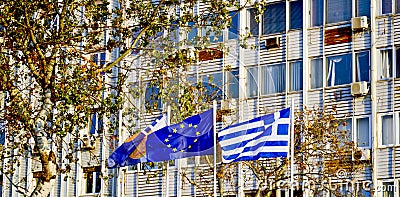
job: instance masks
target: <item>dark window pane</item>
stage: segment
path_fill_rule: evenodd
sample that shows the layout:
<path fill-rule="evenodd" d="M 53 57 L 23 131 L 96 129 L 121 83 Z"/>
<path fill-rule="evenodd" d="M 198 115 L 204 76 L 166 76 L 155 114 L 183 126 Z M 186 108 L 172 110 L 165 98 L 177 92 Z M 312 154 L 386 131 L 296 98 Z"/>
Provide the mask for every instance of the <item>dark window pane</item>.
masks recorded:
<path fill-rule="evenodd" d="M 249 9 L 249 23 L 250 33 L 255 36 L 258 36 L 259 34 L 259 22 L 258 24 L 255 18 L 255 17 L 259 17 L 257 16 L 256 15 L 256 9 L 252 8 L 253 9 Z"/>
<path fill-rule="evenodd" d="M 157 86 L 153 85 L 149 85 L 146 89 L 145 96 L 145 105 L 147 110 L 156 109 L 160 109 L 161 107 L 161 100 L 159 97 L 160 90 Z"/>
<path fill-rule="evenodd" d="M 369 82 L 370 65 L 369 56 L 369 51 L 367 51 L 363 52 L 357 53 L 356 66 L 356 81 L 365 81 Z"/>
<path fill-rule="evenodd" d="M 392 0 L 382 0 L 381 5 L 381 13 L 384 14 L 392 13 Z"/>
<path fill-rule="evenodd" d="M 396 13 L 400 13 L 400 0 L 396 0 L 395 4 L 396 2 Z"/>
<path fill-rule="evenodd" d="M 400 78 L 400 48 L 397 48 L 396 51 L 396 78 Z"/>
<path fill-rule="evenodd" d="M 264 35 L 269 34 L 284 32 L 286 28 L 286 18 L 285 3 L 283 2 L 281 3 L 272 4 L 267 6 L 266 5 L 266 10 L 264 11 L 263 26 L 263 33 Z"/>
<path fill-rule="evenodd" d="M 370 0 L 357 0 L 357 12 L 356 16 L 368 16 L 366 17 L 370 18 L 370 2 L 371 4 Z"/>
<path fill-rule="evenodd" d="M 323 21 L 323 0 L 312 0 L 312 17 L 311 22 L 312 20 L 312 26 L 318 26 L 322 25 Z"/>
<path fill-rule="evenodd" d="M 302 0 L 296 0 L 298 1 L 294 1 L 290 2 L 290 29 L 298 29 L 302 28 L 303 22 L 303 17 Z"/>
<path fill-rule="evenodd" d="M 239 31 L 238 33 L 239 27 L 239 15 L 238 11 L 232 11 L 234 12 L 230 12 L 230 16 L 232 17 L 232 20 L 228 30 L 228 39 L 234 39 L 238 38 Z"/>
<path fill-rule="evenodd" d="M 347 21 L 351 19 L 352 15 L 352 0 L 327 0 L 327 23 L 334 23 L 343 21 Z"/>

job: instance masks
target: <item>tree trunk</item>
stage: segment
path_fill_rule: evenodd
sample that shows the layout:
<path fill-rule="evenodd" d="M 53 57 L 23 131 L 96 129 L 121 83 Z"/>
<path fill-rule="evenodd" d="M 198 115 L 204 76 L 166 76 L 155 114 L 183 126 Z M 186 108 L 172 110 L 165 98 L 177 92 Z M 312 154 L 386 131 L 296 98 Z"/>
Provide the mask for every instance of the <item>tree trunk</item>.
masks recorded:
<path fill-rule="evenodd" d="M 50 195 L 51 189 L 54 185 L 56 183 L 57 171 L 56 156 L 52 150 L 48 140 L 47 139 L 47 134 L 45 130 L 45 125 L 47 122 L 47 118 L 51 111 L 52 107 L 52 103 L 50 99 L 51 97 L 51 90 L 46 90 L 43 101 L 43 107 L 39 115 L 39 116 L 35 122 L 35 132 L 36 136 L 34 136 L 35 140 L 35 145 L 38 150 L 40 155 L 40 159 L 42 166 L 42 176 L 37 182 L 36 188 L 34 190 L 31 195 L 33 197 L 46 197 Z"/>

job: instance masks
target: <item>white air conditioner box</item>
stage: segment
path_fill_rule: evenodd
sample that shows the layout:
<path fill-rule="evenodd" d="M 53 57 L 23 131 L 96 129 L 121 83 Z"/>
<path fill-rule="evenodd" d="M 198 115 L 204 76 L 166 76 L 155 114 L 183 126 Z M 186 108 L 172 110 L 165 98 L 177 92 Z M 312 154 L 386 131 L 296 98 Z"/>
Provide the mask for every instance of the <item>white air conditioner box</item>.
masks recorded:
<path fill-rule="evenodd" d="M 366 81 L 363 81 L 359 82 L 355 82 L 351 83 L 351 93 L 353 96 L 360 95 L 365 95 L 367 94 L 369 90 L 368 89 L 368 85 Z"/>
<path fill-rule="evenodd" d="M 368 21 L 366 16 L 362 16 L 360 17 L 356 17 L 352 18 L 351 22 L 352 26 L 353 31 L 354 30 L 367 29 L 368 27 Z"/>
<path fill-rule="evenodd" d="M 356 151 L 357 151 L 357 153 L 353 155 L 353 160 L 357 160 L 356 159 L 355 157 L 358 157 L 356 158 L 362 161 L 370 160 L 371 158 L 371 150 L 369 149 L 358 148 Z M 355 156 L 356 154 L 358 156 Z"/>

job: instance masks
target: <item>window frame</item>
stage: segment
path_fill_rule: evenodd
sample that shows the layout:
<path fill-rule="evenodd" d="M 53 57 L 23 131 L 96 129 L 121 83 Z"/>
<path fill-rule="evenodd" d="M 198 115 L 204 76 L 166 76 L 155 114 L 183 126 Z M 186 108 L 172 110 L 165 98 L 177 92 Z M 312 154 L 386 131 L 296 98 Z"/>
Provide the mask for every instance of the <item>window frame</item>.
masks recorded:
<path fill-rule="evenodd" d="M 258 65 L 254 66 L 250 66 L 246 67 L 246 98 L 254 98 L 260 96 L 260 90 L 259 79 L 260 71 L 259 73 L 260 66 L 256 66 Z M 254 69 L 254 73 L 257 75 L 252 75 L 252 78 L 250 79 L 249 76 L 249 69 Z M 251 85 L 253 85 L 253 81 L 256 87 L 254 88 L 250 88 L 250 82 L 249 80 L 253 80 L 251 82 L 252 82 Z M 255 91 L 255 94 L 250 94 L 253 93 L 249 91 Z"/>
<path fill-rule="evenodd" d="M 354 80 L 353 74 L 354 70 L 353 59 L 354 57 L 352 53 L 343 53 L 345 54 L 339 53 L 341 54 L 336 54 L 328 56 L 327 56 L 324 58 L 326 62 L 325 66 L 325 71 L 324 75 L 326 78 L 325 83 L 325 87 L 334 87 L 346 85 L 350 85 Z M 332 77 L 331 78 L 329 77 L 330 75 L 329 70 L 330 72 L 329 65 L 330 67 L 329 59 L 331 58 L 345 56 L 347 56 L 350 55 L 350 60 L 349 62 L 351 63 L 349 71 L 351 72 L 350 74 L 350 78 L 348 83 L 344 83 L 336 84 L 336 64 L 335 67 L 335 75 L 331 74 L 331 76 L 334 76 L 335 76 L 335 79 L 333 79 L 334 84 L 333 85 L 329 85 L 332 84 Z M 344 64 L 347 65 L 349 64 Z M 341 70 L 343 71 L 342 68 Z M 342 61 L 341 59 L 340 61 Z M 337 63 L 339 63 L 338 61 Z"/>
<path fill-rule="evenodd" d="M 398 113 L 393 114 L 392 112 L 388 113 L 382 113 L 378 115 L 379 119 L 378 120 L 378 130 L 379 128 L 378 137 L 378 148 L 383 148 L 396 146 L 399 142 L 399 141 L 397 138 L 400 136 L 397 134 L 398 130 L 396 127 L 396 125 L 398 118 Z M 395 129 L 391 132 L 395 132 L 393 134 L 394 139 L 395 137 L 393 144 L 383 144 L 383 132 L 382 128 L 383 124 L 383 120 L 382 122 L 384 116 L 392 116 L 392 127 Z"/>
<path fill-rule="evenodd" d="M 289 77 L 288 83 L 288 88 L 289 92 L 299 92 L 303 91 L 304 87 L 304 82 L 303 75 L 304 71 L 303 60 L 301 59 L 299 60 L 289 61 L 288 65 Z M 300 88 L 295 90 L 293 88 L 294 84 L 293 71 L 292 67 L 293 63 L 300 63 L 301 69 L 300 75 L 298 76 L 300 81 Z"/>
<path fill-rule="evenodd" d="M 372 117 L 369 115 L 365 115 L 367 116 L 358 116 L 354 117 L 353 122 L 354 120 L 353 127 L 353 141 L 354 141 L 357 148 L 364 149 L 371 149 L 372 147 Z M 358 146 L 358 132 L 359 134 L 358 127 L 358 119 L 368 118 L 368 132 L 369 144 L 368 146 L 364 146 L 362 147 Z"/>
<path fill-rule="evenodd" d="M 324 59 L 326 58 L 320 57 L 311 57 L 313 58 L 309 58 L 309 72 L 310 70 L 309 77 L 310 82 L 309 85 L 309 90 L 318 90 L 324 88 L 325 84 L 324 86 L 325 81 L 323 76 L 324 76 L 325 71 L 324 64 Z M 320 75 L 315 75 L 320 77 L 319 78 L 318 80 L 319 80 L 321 85 L 322 86 L 313 88 L 312 86 L 313 74 L 312 76 L 313 66 L 312 61 L 319 59 L 321 60 L 320 68 L 321 66 L 321 71 Z"/>
<path fill-rule="evenodd" d="M 394 10 L 393 9 L 393 2 L 392 0 L 385 0 L 388 1 L 390 2 L 390 12 L 383 13 L 383 1 L 386 1 L 384 0 L 381 0 L 378 2 L 379 6 L 379 15 L 387 15 L 392 14 Z"/>
<path fill-rule="evenodd" d="M 329 11 L 331 11 L 334 9 L 329 8 L 329 1 L 336 2 L 339 0 L 323 0 L 325 4 L 325 13 L 323 17 L 325 17 L 325 24 L 334 24 L 346 22 L 351 21 L 351 19 L 353 16 L 353 9 L 352 9 L 354 6 L 352 0 L 343 0 L 341 1 L 346 1 L 350 2 L 351 5 L 350 8 L 349 18 L 348 19 L 330 22 Z M 343 6 L 344 8 L 347 7 L 345 3 Z M 343 15 L 345 14 L 340 14 Z"/>
<path fill-rule="evenodd" d="M 389 80 L 393 78 L 394 77 L 393 72 L 394 67 L 393 62 L 394 64 L 393 57 L 393 50 L 390 46 L 389 48 L 384 48 L 378 49 L 379 51 L 379 60 L 377 73 L 378 75 L 377 77 L 379 78 L 376 80 Z M 384 51 L 389 51 L 389 50 L 391 51 L 391 55 L 389 56 L 391 61 L 391 68 L 389 68 L 390 77 L 382 77 L 382 61 L 383 63 L 382 56 L 383 58 L 382 53 Z"/>
<path fill-rule="evenodd" d="M 93 168 L 95 168 L 95 171 L 91 172 L 84 172 L 84 180 L 85 178 L 84 187 L 84 194 L 98 194 L 102 192 L 102 179 L 100 178 L 101 176 L 101 170 L 96 169 L 102 166 L 97 166 Z M 89 179 L 89 175 L 91 175 L 92 179 L 91 187 L 92 192 L 89 192 L 88 189 Z M 100 187 L 98 193 L 96 190 L 98 182 L 100 185 Z"/>
<path fill-rule="evenodd" d="M 365 82 L 370 82 L 371 80 L 371 51 L 369 50 L 362 50 L 354 53 L 354 66 L 353 73 L 354 73 L 353 77 L 353 81 L 356 82 L 363 81 L 361 78 L 362 74 L 358 75 L 358 71 L 359 72 L 361 73 L 361 69 L 360 71 L 358 70 L 359 64 L 358 60 L 359 54 L 363 53 L 368 52 L 368 81 Z M 360 78 L 360 81 L 359 79 Z"/>

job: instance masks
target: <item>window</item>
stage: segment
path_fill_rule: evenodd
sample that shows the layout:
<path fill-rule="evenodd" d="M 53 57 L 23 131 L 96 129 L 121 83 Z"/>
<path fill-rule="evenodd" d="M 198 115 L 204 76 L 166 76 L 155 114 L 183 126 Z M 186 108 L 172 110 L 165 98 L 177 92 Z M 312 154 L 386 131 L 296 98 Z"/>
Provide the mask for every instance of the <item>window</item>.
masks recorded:
<path fill-rule="evenodd" d="M 343 21 L 347 21 L 351 19 L 352 15 L 352 0 L 327 0 L 327 23 L 334 23 Z"/>
<path fill-rule="evenodd" d="M 344 84 L 348 84 L 352 82 L 352 61 L 351 54 L 344 54 L 346 55 L 332 56 L 327 58 L 327 77 L 328 81 L 327 85 L 330 86 L 340 85 Z"/>
<path fill-rule="evenodd" d="M 268 94 L 278 93 L 285 92 L 286 73 L 285 72 L 285 64 L 275 64 L 277 65 L 273 65 L 263 66 L 261 71 L 262 77 L 261 92 L 263 95 Z"/>
<path fill-rule="evenodd" d="M 363 118 L 360 118 L 356 119 L 356 141 L 357 147 L 369 147 L 371 146 L 370 141 L 370 127 L 369 118 L 367 117 Z"/>
<path fill-rule="evenodd" d="M 298 91 L 303 89 L 303 66 L 302 61 L 297 61 L 295 62 L 291 62 L 289 66 L 290 66 L 290 91 Z"/>
<path fill-rule="evenodd" d="M 370 7 L 371 3 L 370 1 L 372 0 L 356 0 L 356 16 L 368 16 L 366 17 L 370 18 Z"/>
<path fill-rule="evenodd" d="M 311 25 L 314 26 L 321 26 L 323 23 L 323 12 L 324 0 L 311 0 L 312 5 L 311 10 Z"/>
<path fill-rule="evenodd" d="M 394 182 L 383 182 L 380 190 L 382 193 L 382 197 L 394 197 L 394 193 L 396 189 L 396 185 L 395 187 Z"/>
<path fill-rule="evenodd" d="M 369 51 L 366 51 L 362 52 L 356 53 L 356 81 L 365 81 L 369 82 L 370 74 L 370 70 Z"/>
<path fill-rule="evenodd" d="M 391 78 L 392 76 L 392 49 L 386 49 L 380 51 L 380 68 L 378 69 L 379 79 L 384 79 Z"/>
<path fill-rule="evenodd" d="M 392 0 L 381 0 L 381 14 L 387 14 L 392 13 Z"/>
<path fill-rule="evenodd" d="M 400 48 L 397 48 L 396 51 L 396 78 L 400 78 Z"/>
<path fill-rule="evenodd" d="M 390 145 L 395 144 L 395 140 L 393 122 L 393 115 L 385 115 L 381 117 L 381 140 L 382 138 L 381 143 L 383 145 Z"/>
<path fill-rule="evenodd" d="M 302 0 L 299 0 L 295 1 L 291 1 L 290 4 L 290 29 L 301 29 L 303 25 L 303 4 Z"/>
<path fill-rule="evenodd" d="M 161 98 L 159 97 L 160 91 L 158 84 L 148 84 L 146 88 L 145 95 L 145 106 L 146 110 L 162 109 L 160 108 L 162 107 Z"/>
<path fill-rule="evenodd" d="M 247 85 L 247 97 L 253 97 L 258 96 L 258 67 L 250 67 L 248 68 L 247 69 L 247 79 L 246 83 Z"/>
<path fill-rule="evenodd" d="M 94 54 L 92 57 L 92 59 L 95 64 L 103 66 L 106 62 L 106 53 L 104 52 L 102 52 L 98 54 Z"/>
<path fill-rule="evenodd" d="M 232 69 L 230 72 L 226 72 L 226 81 L 227 85 L 226 86 L 226 94 L 228 98 L 238 98 L 239 96 L 239 70 L 237 69 Z"/>
<path fill-rule="evenodd" d="M 311 89 L 322 88 L 323 84 L 323 65 L 322 58 L 311 59 L 311 72 L 310 76 L 311 80 L 310 86 L 311 84 Z"/>
<path fill-rule="evenodd" d="M 102 132 L 102 122 L 97 113 L 94 113 L 92 116 L 91 120 L 89 120 L 89 126 L 90 130 L 89 133 L 93 135 L 94 134 L 98 134 Z"/>
<path fill-rule="evenodd" d="M 396 0 L 395 2 L 396 4 L 396 13 L 400 13 L 400 0 Z"/>
<path fill-rule="evenodd" d="M 201 76 L 201 78 L 202 86 L 204 87 L 205 95 L 207 95 L 207 100 L 222 99 L 222 95 L 223 79 L 222 72 L 217 72 L 219 73 L 215 73 Z"/>
<path fill-rule="evenodd" d="M 280 2 L 282 3 L 271 4 L 267 6 L 266 6 L 263 17 L 263 33 L 264 35 L 277 33 L 284 32 L 286 28 L 286 19 L 285 2 Z"/>
<path fill-rule="evenodd" d="M 100 179 L 101 172 L 101 168 L 100 166 L 97 166 L 93 167 L 85 167 L 83 168 L 84 174 L 84 178 L 86 178 L 86 193 L 90 194 L 91 193 L 100 193 L 101 189 L 101 177 Z"/>
<path fill-rule="evenodd" d="M 202 28 L 202 36 L 208 37 L 209 41 L 212 43 L 222 42 L 223 40 L 222 31 L 219 30 L 215 31 L 211 28 L 212 27 L 208 25 L 207 27 Z M 209 21 L 208 23 L 210 23 Z"/>
<path fill-rule="evenodd" d="M 254 36 L 258 36 L 259 34 L 259 24 L 256 19 L 257 16 L 258 18 L 257 12 L 256 14 L 256 9 L 252 8 L 250 9 L 248 9 L 248 23 L 247 27 L 249 28 L 250 33 Z"/>
<path fill-rule="evenodd" d="M 197 27 L 193 26 L 196 24 L 193 22 L 189 22 L 188 25 L 189 26 L 188 33 L 187 38 L 188 36 L 188 40 L 193 41 L 194 39 L 197 35 Z"/>
<path fill-rule="evenodd" d="M 239 15 L 238 11 L 234 11 L 229 13 L 232 18 L 232 20 L 229 26 L 228 31 L 228 39 L 234 39 L 238 38 L 239 30 Z"/>

